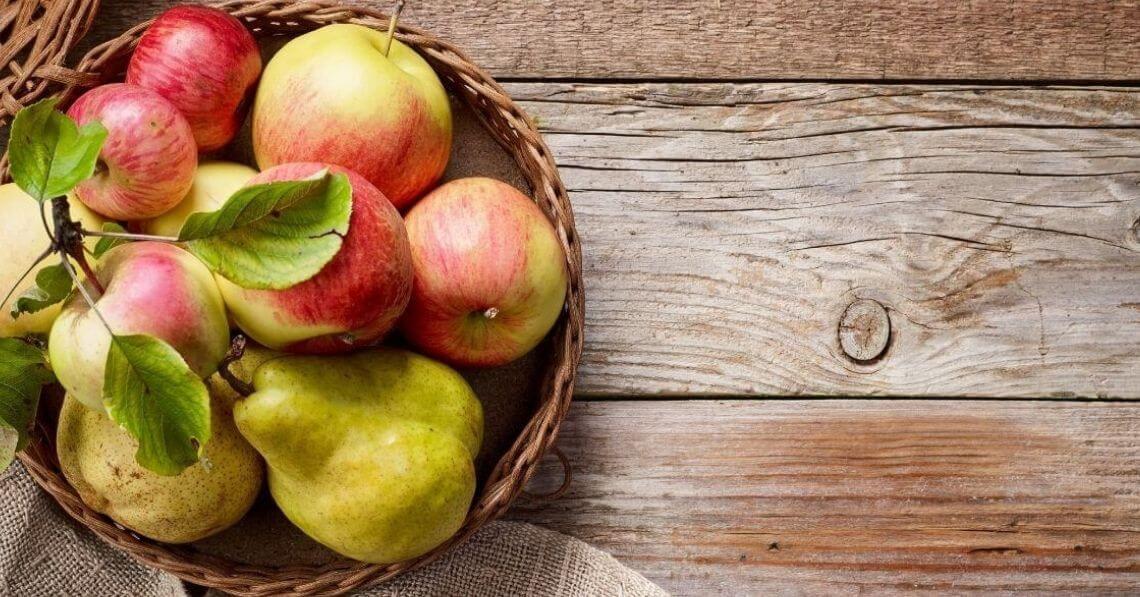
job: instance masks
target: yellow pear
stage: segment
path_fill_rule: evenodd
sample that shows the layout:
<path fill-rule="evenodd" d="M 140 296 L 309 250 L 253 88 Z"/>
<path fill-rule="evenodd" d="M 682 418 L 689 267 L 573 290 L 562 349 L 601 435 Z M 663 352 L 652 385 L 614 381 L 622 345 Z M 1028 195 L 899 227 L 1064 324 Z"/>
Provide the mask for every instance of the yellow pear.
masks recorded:
<path fill-rule="evenodd" d="M 69 396 L 61 411 L 57 435 L 57 449 L 62 471 L 87 505 L 140 534 L 165 543 L 187 543 L 215 534 L 237 523 L 254 503 L 263 481 L 264 465 L 258 455 L 236 430 L 232 416 L 234 393 L 216 376 L 208 380 L 211 396 L 212 439 L 206 444 L 203 459 L 175 477 L 160 476 L 139 466 L 135 459 L 137 442 L 103 414 L 91 410 Z"/>

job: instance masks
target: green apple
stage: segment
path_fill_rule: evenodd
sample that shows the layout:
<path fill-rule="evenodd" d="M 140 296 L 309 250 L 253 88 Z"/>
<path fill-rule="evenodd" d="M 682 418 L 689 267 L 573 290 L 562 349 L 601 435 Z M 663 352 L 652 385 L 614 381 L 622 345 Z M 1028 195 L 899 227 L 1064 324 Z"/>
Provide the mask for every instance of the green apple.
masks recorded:
<path fill-rule="evenodd" d="M 51 243 L 44 229 L 36 200 L 26 194 L 14 183 L 0 185 L 0 256 L 0 299 L 16 286 L 17 280 Z M 59 257 L 50 257 L 33 270 L 18 286 L 10 299 L 0 306 L 0 337 L 22 336 L 29 334 L 47 334 L 60 311 L 59 305 L 54 305 L 33 314 L 22 314 L 16 319 L 10 314 L 13 303 L 27 290 L 35 285 L 35 276 L 44 267 L 59 262 Z M 70 200 L 71 215 L 87 229 L 100 230 L 104 220 L 75 200 Z M 50 217 L 51 203 L 44 203 L 42 211 Z"/>
<path fill-rule="evenodd" d="M 456 371 L 426 357 L 396 349 L 378 349 L 341 356 L 281 356 L 269 359 L 255 354 L 247 370 L 245 358 L 239 364 L 239 376 L 252 377 L 255 391 L 235 405 L 234 416 L 238 429 L 267 460 L 270 491 L 279 507 L 293 523 L 312 538 L 347 557 L 371 563 L 392 563 L 422 555 L 452 536 L 462 525 L 477 486 L 473 462 L 483 438 L 483 410 L 472 389 Z M 259 360 L 265 362 L 248 375 Z"/>
<path fill-rule="evenodd" d="M 259 494 L 264 474 L 264 466 L 257 454 L 235 429 L 231 412 L 234 393 L 215 377 L 210 380 L 211 402 L 211 437 L 204 449 L 203 460 L 173 477 L 157 475 L 136 463 L 137 441 L 103 414 L 90 410 L 68 396 L 61 411 L 57 434 L 57 449 L 61 470 L 86 504 L 140 534 L 166 543 L 184 543 L 198 540 L 232 526 L 250 509 Z"/>
<path fill-rule="evenodd" d="M 216 211 L 238 190 L 257 174 L 256 170 L 242 164 L 220 161 L 201 162 L 196 172 L 190 191 L 174 208 L 158 217 L 140 224 L 140 229 L 148 234 L 177 237 L 185 221 L 192 215 L 196 213 Z"/>
<path fill-rule="evenodd" d="M 385 56 L 386 34 L 359 25 L 341 24 L 326 26 L 291 40 L 271 59 L 265 69 L 255 99 L 252 120 L 254 153 L 261 169 L 292 162 L 326 162 L 356 171 L 380 190 L 401 211 L 438 180 L 446 168 L 452 141 L 452 120 L 448 96 L 432 67 L 413 49 L 395 39 Z"/>

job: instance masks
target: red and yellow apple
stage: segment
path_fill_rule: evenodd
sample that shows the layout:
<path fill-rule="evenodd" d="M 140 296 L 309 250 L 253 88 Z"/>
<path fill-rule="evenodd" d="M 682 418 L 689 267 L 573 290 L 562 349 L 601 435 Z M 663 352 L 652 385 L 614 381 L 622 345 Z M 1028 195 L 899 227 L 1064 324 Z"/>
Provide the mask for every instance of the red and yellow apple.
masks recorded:
<path fill-rule="evenodd" d="M 179 203 L 191 186 L 197 162 L 197 151 L 190 125 L 174 105 L 153 91 L 134 85 L 119 83 L 96 87 L 78 98 L 67 112 L 80 125 L 99 120 L 109 133 L 101 150 L 95 174 L 77 185 L 74 192 L 79 200 L 94 211 L 109 218 L 120 220 L 135 220 L 151 218 L 161 214 Z"/>
<path fill-rule="evenodd" d="M 550 330 L 561 313 L 569 280 L 563 250 L 553 227 L 535 203 L 507 183 L 485 178 L 466 178 L 447 183 L 425 196 L 406 216 L 415 276 L 412 299 L 399 328 L 409 341 L 427 353 L 454 364 L 470 366 L 497 366 L 513 361 L 534 348 Z"/>
<path fill-rule="evenodd" d="M 142 36 L 131 58 L 125 81 L 153 90 L 176 106 L 187 119 L 199 150 L 205 152 L 219 149 L 233 139 L 244 118 L 243 106 L 261 72 L 261 60 L 258 47 L 252 35 L 238 19 L 218 9 L 202 6 L 185 5 L 172 8 L 159 15 Z"/>
<path fill-rule="evenodd" d="M 195 213 L 212 212 L 221 208 L 230 197 L 256 175 L 257 171 L 243 164 L 221 161 L 210 161 L 201 163 L 197 169 L 190 190 L 178 205 L 160 216 L 137 224 L 138 229 L 148 234 L 177 237 L 186 220 Z"/>
<path fill-rule="evenodd" d="M 336 353 L 375 343 L 393 328 L 408 302 L 412 283 L 410 252 L 406 231 L 400 215 L 382 193 L 357 173 L 339 167 L 316 163 L 297 163 L 278 166 L 261 173 L 249 181 L 249 185 L 307 178 L 326 168 L 332 172 L 347 174 L 352 188 L 352 211 L 348 231 L 336 256 L 315 277 L 283 290 L 245 289 L 219 276 L 219 286 L 234 322 L 255 341 L 272 349 L 303 353 Z"/>
<path fill-rule="evenodd" d="M 148 334 L 166 342 L 182 356 L 192 371 L 204 378 L 214 373 L 228 350 L 230 341 L 224 303 L 212 274 L 196 257 L 174 245 L 154 242 L 136 242 L 117 247 L 106 253 L 98 264 L 96 274 L 106 292 L 101 295 L 91 283 L 85 282 L 107 324 L 117 335 Z M 71 396 L 93 409 L 102 412 L 104 372 L 111 338 L 102 321 L 77 292 L 64 305 L 51 330 L 49 345 L 50 361 L 59 381 Z"/>
<path fill-rule="evenodd" d="M 51 257 L 32 270 L 18 286 L 16 282 L 49 245 L 50 241 L 47 233 L 43 228 L 38 210 L 42 209 L 50 220 L 51 203 L 41 204 L 25 193 L 14 182 L 0 186 L 0 248 L 0 299 L 15 287 L 10 299 L 0 305 L 0 337 L 12 337 L 30 334 L 47 334 L 60 311 L 59 305 L 53 305 L 35 313 L 25 313 L 14 319 L 10 314 L 12 306 L 23 293 L 35 285 L 35 277 L 41 269 L 58 262 L 58 258 Z M 101 218 L 76 201 L 71 201 L 71 216 L 87 229 L 99 230 L 104 222 Z M 88 240 L 88 248 L 93 248 L 95 242 Z"/>
<path fill-rule="evenodd" d="M 254 153 L 262 170 L 282 163 L 316 161 L 338 165 L 356 171 L 377 187 L 401 211 L 439 179 L 447 165 L 452 139 L 452 122 L 448 96 L 435 73 L 421 55 L 395 39 L 387 55 L 383 54 L 387 35 L 355 24 L 329 25 L 291 40 L 268 62 L 257 91 L 252 118 Z"/>

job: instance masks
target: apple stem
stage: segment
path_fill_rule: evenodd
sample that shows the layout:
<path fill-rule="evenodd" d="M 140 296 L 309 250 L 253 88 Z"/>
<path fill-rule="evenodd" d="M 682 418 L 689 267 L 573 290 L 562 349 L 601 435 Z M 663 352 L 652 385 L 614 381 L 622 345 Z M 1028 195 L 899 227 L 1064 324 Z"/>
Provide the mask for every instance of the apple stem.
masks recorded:
<path fill-rule="evenodd" d="M 247 338 L 243 335 L 239 334 L 233 338 L 230 348 L 226 355 L 219 365 L 218 372 L 219 376 L 230 385 L 234 391 L 243 396 L 247 397 L 254 393 L 255 389 L 252 385 L 236 376 L 230 368 L 231 364 L 239 360 L 243 357 L 247 342 Z"/>
<path fill-rule="evenodd" d="M 98 308 L 94 299 L 78 276 L 74 268 L 71 264 L 66 253 L 61 250 L 60 253 L 62 259 L 61 262 L 65 270 L 71 278 L 78 291 L 88 305 L 112 337 L 114 339 L 115 334 L 111 327 Z"/>
<path fill-rule="evenodd" d="M 383 52 L 384 56 L 388 56 L 396 28 L 399 16 L 403 9 L 405 4 L 405 0 L 397 0 L 396 5 L 390 19 L 388 32 Z"/>
<path fill-rule="evenodd" d="M 90 266 L 84 254 L 81 251 L 77 260 L 84 274 L 87 278 L 98 291 L 101 296 L 107 292 L 98 279 L 95 273 Z"/>
<path fill-rule="evenodd" d="M 126 232 L 104 231 L 94 231 L 84 229 L 80 231 L 83 236 L 88 236 L 100 238 L 110 238 L 135 241 L 149 241 L 173 243 L 180 242 L 178 238 L 168 236 L 139 234 Z"/>

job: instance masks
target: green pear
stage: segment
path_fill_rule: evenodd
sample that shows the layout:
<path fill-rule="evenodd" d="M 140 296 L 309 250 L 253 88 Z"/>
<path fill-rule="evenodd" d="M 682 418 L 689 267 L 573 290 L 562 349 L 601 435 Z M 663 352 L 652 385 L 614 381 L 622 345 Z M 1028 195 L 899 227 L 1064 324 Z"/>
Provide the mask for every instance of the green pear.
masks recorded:
<path fill-rule="evenodd" d="M 422 555 L 458 531 L 470 506 L 476 484 L 474 461 L 483 439 L 483 408 L 468 383 L 454 370 L 429 358 L 397 349 L 376 349 L 344 356 L 280 356 L 267 359 L 254 353 L 251 359 L 264 361 L 252 375 L 254 392 L 236 404 L 233 415 L 239 430 L 267 461 L 269 487 L 278 506 L 295 525 L 318 542 L 347 557 L 370 563 L 392 563 Z"/>
<path fill-rule="evenodd" d="M 239 434 L 232 421 L 232 404 L 237 395 L 216 376 L 207 381 L 211 395 L 211 438 L 205 446 L 203 460 L 175 476 L 159 476 L 136 463 L 137 441 L 102 413 L 95 412 L 69 396 L 62 407 L 57 433 L 57 451 L 63 473 L 87 505 L 140 534 L 165 543 L 188 543 L 218 533 L 239 521 L 254 503 L 260 491 L 264 475 L 264 465 L 256 452 Z"/>

